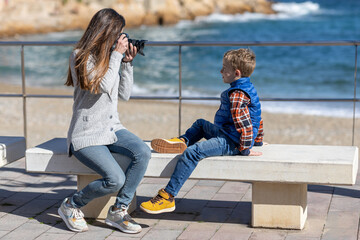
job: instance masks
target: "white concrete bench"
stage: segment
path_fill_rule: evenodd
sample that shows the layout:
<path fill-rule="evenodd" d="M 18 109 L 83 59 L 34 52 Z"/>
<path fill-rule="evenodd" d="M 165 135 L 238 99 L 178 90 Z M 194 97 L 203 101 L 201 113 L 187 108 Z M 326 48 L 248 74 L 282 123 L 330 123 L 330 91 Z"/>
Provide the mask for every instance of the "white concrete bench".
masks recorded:
<path fill-rule="evenodd" d="M 231 180 L 252 182 L 252 226 L 259 227 L 296 229 L 303 229 L 307 216 L 307 184 L 340 185 L 351 185 L 355 184 L 358 167 L 358 148 L 350 146 L 319 146 L 297 145 L 279 145 L 274 144 L 256 148 L 257 150 L 263 152 L 262 156 L 253 157 L 243 156 L 221 157 L 211 157 L 200 162 L 190 177 L 195 179 Z M 94 172 L 83 165 L 73 157 L 68 159 L 66 152 L 66 143 L 65 139 L 56 138 L 26 151 L 26 169 L 30 172 L 74 174 L 78 175 L 78 188 L 81 188 L 94 179 L 99 177 Z M 145 174 L 146 177 L 170 177 L 178 159 L 175 154 L 159 154 L 153 152 L 149 165 Z M 108 205 L 103 208 L 110 197 L 103 197 L 103 200 L 95 200 L 83 208 L 86 217 L 105 218 Z M 120 162 L 123 169 L 127 168 L 129 159 L 114 154 L 115 158 Z"/>
<path fill-rule="evenodd" d="M 26 148 L 25 139 L 24 137 L 8 136 L 0 136 L 0 167 L 7 164 L 24 157 Z"/>

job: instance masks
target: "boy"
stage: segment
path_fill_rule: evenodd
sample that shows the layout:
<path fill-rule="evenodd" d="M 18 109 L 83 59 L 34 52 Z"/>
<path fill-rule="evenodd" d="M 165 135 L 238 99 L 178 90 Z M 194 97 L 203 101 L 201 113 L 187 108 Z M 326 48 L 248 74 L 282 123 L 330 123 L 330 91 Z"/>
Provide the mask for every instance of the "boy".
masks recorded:
<path fill-rule="evenodd" d="M 198 119 L 182 136 L 168 140 L 164 139 L 154 139 L 151 143 L 152 147 L 156 152 L 163 153 L 182 153 L 168 184 L 164 189 L 159 190 L 158 195 L 148 201 L 141 204 L 140 208 L 144 211 L 151 214 L 157 214 L 167 212 L 171 212 L 175 210 L 175 203 L 174 198 L 178 193 L 180 189 L 191 174 L 201 159 L 212 156 L 233 155 L 240 155 L 258 156 L 263 153 L 251 151 L 252 145 L 261 146 L 263 137 L 261 113 L 261 107 L 256 90 L 250 80 L 250 76 L 254 70 L 256 64 L 255 55 L 250 49 L 229 50 L 224 54 L 221 72 L 224 83 L 230 84 L 230 87 L 221 94 L 221 104 L 215 116 L 214 124 L 202 119 Z M 204 137 L 206 141 L 197 142 Z"/>

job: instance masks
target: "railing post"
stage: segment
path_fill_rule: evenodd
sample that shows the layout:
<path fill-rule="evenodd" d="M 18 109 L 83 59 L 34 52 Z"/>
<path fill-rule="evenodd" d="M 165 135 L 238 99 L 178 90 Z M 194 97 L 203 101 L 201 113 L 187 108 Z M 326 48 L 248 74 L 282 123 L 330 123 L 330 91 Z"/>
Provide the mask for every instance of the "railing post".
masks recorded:
<path fill-rule="evenodd" d="M 357 68 L 357 46 L 359 46 L 355 44 L 355 62 L 354 79 L 354 93 L 353 110 L 353 121 L 352 138 L 352 144 L 354 147 L 355 141 L 355 132 L 356 114 L 356 88 Z"/>
<path fill-rule="evenodd" d="M 178 124 L 178 136 L 182 135 L 181 134 L 181 123 L 182 117 L 181 119 L 182 113 L 182 73 L 181 75 L 182 71 L 181 67 L 182 63 L 182 54 L 181 49 L 182 51 L 182 47 L 183 46 L 179 45 L 179 101 Z"/>
<path fill-rule="evenodd" d="M 27 119 L 26 100 L 26 92 L 25 73 L 25 68 L 24 49 L 24 45 L 21 45 L 21 64 L 22 82 L 22 90 L 23 108 L 23 128 L 25 141 L 25 145 L 27 148 Z"/>

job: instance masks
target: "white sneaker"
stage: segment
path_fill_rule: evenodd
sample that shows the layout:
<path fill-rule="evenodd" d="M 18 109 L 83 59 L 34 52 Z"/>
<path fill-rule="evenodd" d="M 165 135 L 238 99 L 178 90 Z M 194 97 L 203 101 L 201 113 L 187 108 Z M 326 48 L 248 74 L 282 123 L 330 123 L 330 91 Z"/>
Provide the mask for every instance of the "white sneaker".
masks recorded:
<path fill-rule="evenodd" d="M 128 213 L 126 207 L 122 207 L 121 209 L 114 211 L 112 211 L 113 207 L 112 205 L 109 209 L 105 223 L 110 226 L 117 228 L 121 231 L 127 233 L 137 233 L 141 232 L 142 229 L 140 225 L 134 221 Z"/>
<path fill-rule="evenodd" d="M 83 232 L 88 230 L 88 227 L 86 222 L 84 218 L 84 214 L 82 212 L 79 208 L 74 208 L 70 206 L 67 204 L 68 198 L 65 198 L 60 207 L 58 210 L 58 212 L 60 216 L 63 220 L 68 228 L 73 231 L 78 232 Z"/>

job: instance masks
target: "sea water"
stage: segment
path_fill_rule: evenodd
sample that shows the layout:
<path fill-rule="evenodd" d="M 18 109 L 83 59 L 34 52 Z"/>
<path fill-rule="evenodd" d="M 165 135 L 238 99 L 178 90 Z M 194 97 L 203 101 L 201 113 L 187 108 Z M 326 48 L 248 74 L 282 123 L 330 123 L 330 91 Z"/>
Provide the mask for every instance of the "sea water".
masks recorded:
<path fill-rule="evenodd" d="M 273 4 L 273 9 L 278 13 L 269 15 L 257 13 L 249 13 L 230 15 L 215 12 L 209 16 L 197 17 L 194 21 L 186 20 L 170 26 L 144 26 L 137 28 L 125 29 L 131 38 L 144 39 L 151 41 L 201 41 L 226 42 L 230 41 L 245 42 L 305 42 L 328 41 L 360 41 L 360 0 L 317 0 L 307 1 L 281 0 Z M 250 46 L 256 55 L 257 65 L 251 79 L 258 91 L 261 99 L 277 98 L 354 98 L 354 80 L 356 47 L 349 46 Z M 177 96 L 179 92 L 179 47 L 145 46 L 145 57 L 138 55 L 134 61 L 134 80 L 133 96 Z M 218 97 L 228 86 L 222 82 L 220 71 L 224 52 L 240 46 L 224 47 L 197 47 L 183 46 L 182 51 L 182 95 L 189 97 Z M 50 86 L 63 87 L 68 69 L 68 59 L 72 46 L 26 46 L 25 51 L 25 69 L 27 86 Z M 285 113 L 295 113 L 341 117 L 352 117 L 353 103 L 335 102 L 273 102 L 263 101 L 263 111 Z M 15 84 L 21 84 L 20 57 L 20 47 L 0 47 L 0 81 Z M 20 36 L 15 40 L 28 41 L 79 41 L 83 31 L 67 31 L 67 32 Z M 217 101 L 205 101 L 204 104 L 218 104 Z M 360 113 L 360 107 L 356 107 L 356 111 Z M 360 87 L 357 83 L 357 94 Z M 359 70 L 357 80 L 360 74 Z"/>

